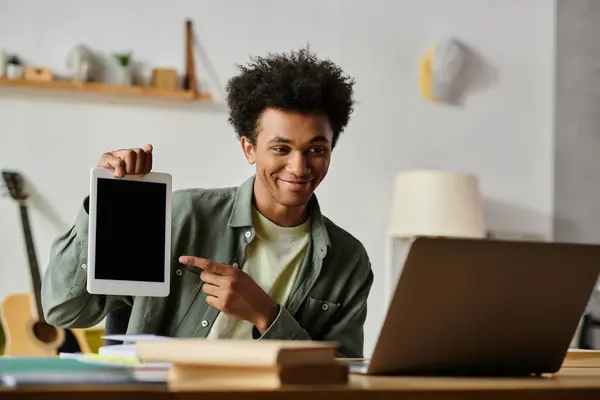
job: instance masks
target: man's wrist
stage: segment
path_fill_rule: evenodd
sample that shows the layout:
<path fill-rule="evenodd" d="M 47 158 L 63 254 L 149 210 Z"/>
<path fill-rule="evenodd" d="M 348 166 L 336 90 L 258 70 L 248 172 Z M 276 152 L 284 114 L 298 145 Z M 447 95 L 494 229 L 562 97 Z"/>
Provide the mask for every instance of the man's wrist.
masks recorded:
<path fill-rule="evenodd" d="M 279 305 L 273 300 L 266 308 L 265 312 L 259 316 L 254 324 L 261 335 L 265 333 L 273 323 L 277 317 L 279 310 Z"/>

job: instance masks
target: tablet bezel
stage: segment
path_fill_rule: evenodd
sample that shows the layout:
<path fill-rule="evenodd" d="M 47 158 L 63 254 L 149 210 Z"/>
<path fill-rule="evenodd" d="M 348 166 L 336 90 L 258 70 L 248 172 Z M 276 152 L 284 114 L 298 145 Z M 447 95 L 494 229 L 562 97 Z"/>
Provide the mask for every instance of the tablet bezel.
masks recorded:
<path fill-rule="evenodd" d="M 91 168 L 90 175 L 89 218 L 88 241 L 87 280 L 87 290 L 90 294 L 121 295 L 156 297 L 167 297 L 170 291 L 171 229 L 171 213 L 172 179 L 171 174 L 156 172 L 151 172 L 142 177 L 135 175 L 127 175 L 121 178 L 115 178 L 113 169 L 99 168 Z M 166 185 L 165 239 L 164 282 L 148 282 L 140 281 L 95 279 L 96 222 L 97 216 L 97 184 L 99 178 L 131 181 L 160 183 Z"/>

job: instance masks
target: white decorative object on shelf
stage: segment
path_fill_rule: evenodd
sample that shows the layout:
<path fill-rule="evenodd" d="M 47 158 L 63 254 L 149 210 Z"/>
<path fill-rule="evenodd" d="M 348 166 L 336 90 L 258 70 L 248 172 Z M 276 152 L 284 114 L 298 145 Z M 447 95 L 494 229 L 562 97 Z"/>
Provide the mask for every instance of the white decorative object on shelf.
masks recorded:
<path fill-rule="evenodd" d="M 24 69 L 23 65 L 17 57 L 13 56 L 8 59 L 8 63 L 6 69 L 6 75 L 8 79 L 19 79 L 23 77 Z"/>
<path fill-rule="evenodd" d="M 385 297 L 387 302 L 394 290 L 412 239 L 417 236 L 486 238 L 486 230 L 483 209 L 483 202 L 477 178 L 471 174 L 455 173 L 447 171 L 418 170 L 402 172 L 396 175 L 391 216 L 386 247 L 386 256 Z"/>
<path fill-rule="evenodd" d="M 130 66 L 124 66 L 118 65 L 111 69 L 110 79 L 107 79 L 107 83 L 128 86 L 132 85 L 133 81 L 133 77 L 132 70 Z"/>
<path fill-rule="evenodd" d="M 98 58 L 90 48 L 82 44 L 78 44 L 71 49 L 67 55 L 67 65 L 72 75 L 72 81 L 77 82 L 86 82 L 91 81 L 100 82 L 103 71 L 102 65 L 99 61 Z"/>
<path fill-rule="evenodd" d="M 105 81 L 112 84 L 129 86 L 133 84 L 132 52 L 127 53 L 117 53 L 112 56 L 110 64 L 107 68 L 107 76 L 105 77 Z"/>

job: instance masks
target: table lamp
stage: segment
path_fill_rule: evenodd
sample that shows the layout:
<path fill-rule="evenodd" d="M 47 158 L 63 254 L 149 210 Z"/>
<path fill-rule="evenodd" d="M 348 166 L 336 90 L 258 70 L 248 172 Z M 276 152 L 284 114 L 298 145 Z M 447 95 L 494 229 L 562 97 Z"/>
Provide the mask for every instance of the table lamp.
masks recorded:
<path fill-rule="evenodd" d="M 385 278 L 386 299 L 389 300 L 404 262 L 412 238 L 419 236 L 486 238 L 486 229 L 483 213 L 483 202 L 477 178 L 471 174 L 429 170 L 412 170 L 400 172 L 395 179 L 393 202 L 386 249 L 386 274 Z"/>

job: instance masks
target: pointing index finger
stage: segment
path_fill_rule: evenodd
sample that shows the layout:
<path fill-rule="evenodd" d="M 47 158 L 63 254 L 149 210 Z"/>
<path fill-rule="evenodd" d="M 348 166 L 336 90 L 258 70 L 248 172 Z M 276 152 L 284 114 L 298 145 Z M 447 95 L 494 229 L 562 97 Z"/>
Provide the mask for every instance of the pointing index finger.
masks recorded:
<path fill-rule="evenodd" d="M 181 256 L 178 261 L 183 264 L 198 267 L 206 271 L 214 273 L 220 275 L 226 275 L 229 267 L 226 265 L 214 262 L 210 260 L 198 257 L 188 256 Z"/>

